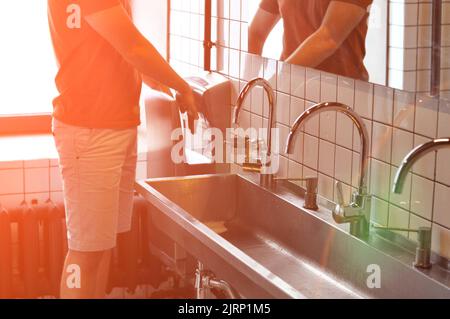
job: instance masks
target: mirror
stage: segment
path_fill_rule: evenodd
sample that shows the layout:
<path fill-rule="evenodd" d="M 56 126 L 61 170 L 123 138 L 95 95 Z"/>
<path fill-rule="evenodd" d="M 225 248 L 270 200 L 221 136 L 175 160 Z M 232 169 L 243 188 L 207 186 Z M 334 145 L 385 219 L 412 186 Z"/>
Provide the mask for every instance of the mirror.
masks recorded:
<path fill-rule="evenodd" d="M 412 92 L 422 92 L 450 99 L 450 3 L 442 0 L 434 0 L 412 3 L 399 1 L 373 0 L 344 0 L 340 1 L 320 0 L 312 1 L 282 0 L 248 0 L 245 8 L 248 25 L 248 52 L 313 68 L 340 75 Z"/>

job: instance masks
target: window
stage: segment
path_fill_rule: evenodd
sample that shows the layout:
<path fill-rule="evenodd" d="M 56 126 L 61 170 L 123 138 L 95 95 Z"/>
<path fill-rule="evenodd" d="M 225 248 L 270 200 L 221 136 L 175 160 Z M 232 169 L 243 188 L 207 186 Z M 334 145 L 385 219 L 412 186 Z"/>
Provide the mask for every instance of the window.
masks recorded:
<path fill-rule="evenodd" d="M 47 0 L 14 0 L 12 1 L 0 1 L 0 21 L 1 39 L 0 62 L 0 116 L 7 116 L 29 114 L 50 113 L 52 109 L 52 99 L 57 95 L 54 80 L 57 70 L 48 27 L 47 12 Z"/>

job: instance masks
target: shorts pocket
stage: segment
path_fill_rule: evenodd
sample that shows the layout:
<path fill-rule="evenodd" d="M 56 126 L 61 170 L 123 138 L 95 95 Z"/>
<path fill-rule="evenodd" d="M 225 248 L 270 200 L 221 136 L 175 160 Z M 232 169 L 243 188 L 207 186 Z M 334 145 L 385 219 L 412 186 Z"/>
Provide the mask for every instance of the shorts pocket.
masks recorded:
<path fill-rule="evenodd" d="M 77 127 L 66 125 L 60 123 L 53 127 L 53 134 L 57 150 L 61 159 L 68 158 L 81 158 L 88 148 L 90 144 L 93 129 Z"/>

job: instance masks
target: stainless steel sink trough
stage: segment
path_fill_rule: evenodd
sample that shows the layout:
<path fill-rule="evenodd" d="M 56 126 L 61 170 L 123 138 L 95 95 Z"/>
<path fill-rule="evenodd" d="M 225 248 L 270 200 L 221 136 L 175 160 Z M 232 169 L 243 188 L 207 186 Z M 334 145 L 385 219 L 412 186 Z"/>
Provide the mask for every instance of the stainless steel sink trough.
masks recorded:
<path fill-rule="evenodd" d="M 450 298 L 450 272 L 436 265 L 430 270 L 418 270 L 413 267 L 414 252 L 399 246 L 377 233 L 372 232 L 368 241 L 362 241 L 350 235 L 344 226 L 335 224 L 327 207 L 322 206 L 317 213 L 302 208 L 304 202 L 301 188 L 284 181 L 279 181 L 274 189 L 263 188 L 258 183 L 258 175 L 243 175 L 225 174 L 153 179 L 136 182 L 137 191 L 149 202 L 150 221 L 155 227 L 188 253 L 200 261 L 219 278 L 225 280 L 244 298 Z"/>

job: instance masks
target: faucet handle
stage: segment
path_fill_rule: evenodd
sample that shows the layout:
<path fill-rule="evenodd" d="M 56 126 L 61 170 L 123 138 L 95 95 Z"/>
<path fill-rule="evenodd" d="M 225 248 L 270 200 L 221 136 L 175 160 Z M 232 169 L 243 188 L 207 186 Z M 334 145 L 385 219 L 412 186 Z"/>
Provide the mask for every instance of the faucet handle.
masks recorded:
<path fill-rule="evenodd" d="M 342 183 L 338 181 L 335 184 L 335 185 L 337 200 L 338 205 L 343 206 L 345 205 L 343 191 L 342 187 Z"/>

